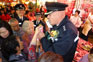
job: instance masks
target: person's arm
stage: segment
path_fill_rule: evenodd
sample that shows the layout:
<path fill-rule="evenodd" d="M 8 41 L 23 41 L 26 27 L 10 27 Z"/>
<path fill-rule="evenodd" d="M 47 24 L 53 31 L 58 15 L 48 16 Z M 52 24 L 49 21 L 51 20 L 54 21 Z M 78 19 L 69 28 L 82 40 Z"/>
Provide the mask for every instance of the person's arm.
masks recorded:
<path fill-rule="evenodd" d="M 37 34 L 34 34 L 34 35 L 30 44 L 30 45 L 33 44 L 31 45 L 36 45 L 37 38 Z"/>
<path fill-rule="evenodd" d="M 40 30 L 41 27 L 40 26 L 36 28 L 35 33 L 31 41 L 30 45 L 36 45 L 39 33 L 40 33 L 41 29 Z"/>
<path fill-rule="evenodd" d="M 37 27 L 34 35 L 30 43 L 28 50 L 28 56 L 29 60 L 33 60 L 35 62 L 36 60 L 36 51 L 37 39 L 39 38 L 37 38 L 39 31 L 37 29 Z"/>
<path fill-rule="evenodd" d="M 65 33 L 64 31 L 64 35 L 63 33 L 59 38 L 58 36 L 58 41 L 55 41 L 55 43 L 51 43 L 49 40 L 48 41 L 46 37 L 43 37 L 41 40 L 42 46 L 45 52 L 48 51 L 52 51 L 59 54 L 64 55 L 68 53 L 74 44 L 74 41 L 77 35 L 71 31 L 66 31 Z"/>

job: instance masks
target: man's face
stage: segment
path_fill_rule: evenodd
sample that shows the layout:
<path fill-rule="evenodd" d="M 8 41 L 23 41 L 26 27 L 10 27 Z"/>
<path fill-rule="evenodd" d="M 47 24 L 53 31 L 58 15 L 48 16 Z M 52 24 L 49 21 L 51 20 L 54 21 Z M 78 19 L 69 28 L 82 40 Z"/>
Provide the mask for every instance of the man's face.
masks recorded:
<path fill-rule="evenodd" d="M 16 13 L 20 16 L 24 16 L 25 12 L 25 10 L 21 9 L 20 10 L 16 10 Z"/>
<path fill-rule="evenodd" d="M 39 22 L 41 19 L 41 15 L 37 15 L 36 18 Z"/>
<path fill-rule="evenodd" d="M 56 12 L 53 12 L 47 16 L 48 19 L 50 24 L 52 25 L 56 25 L 57 23 L 57 17 L 56 19 L 57 15 Z"/>
<path fill-rule="evenodd" d="M 11 24 L 10 24 L 13 31 L 19 31 L 20 27 L 19 29 L 19 25 L 18 21 L 13 21 L 15 22 L 11 22 Z"/>

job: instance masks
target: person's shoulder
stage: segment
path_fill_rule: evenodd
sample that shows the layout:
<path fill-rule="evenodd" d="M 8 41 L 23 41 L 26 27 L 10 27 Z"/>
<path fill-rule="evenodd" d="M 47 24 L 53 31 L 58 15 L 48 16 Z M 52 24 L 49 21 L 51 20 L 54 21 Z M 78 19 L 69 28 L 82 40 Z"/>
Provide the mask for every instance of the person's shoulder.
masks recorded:
<path fill-rule="evenodd" d="M 15 54 L 11 55 L 10 54 L 9 61 L 16 60 L 18 59 Z"/>
<path fill-rule="evenodd" d="M 75 18 L 74 17 L 73 14 L 70 18 L 71 20 Z"/>
<path fill-rule="evenodd" d="M 39 21 L 43 24 L 46 24 L 41 20 Z"/>
<path fill-rule="evenodd" d="M 23 16 L 23 17 L 25 20 L 29 20 L 27 17 Z"/>
<path fill-rule="evenodd" d="M 73 31 L 77 32 L 77 29 L 74 24 L 70 21 L 68 21 L 66 25 L 67 30 L 71 30 L 73 33 Z"/>
<path fill-rule="evenodd" d="M 19 32 L 24 34 L 24 32 L 22 28 L 23 27 L 20 27 L 20 31 Z"/>
<path fill-rule="evenodd" d="M 14 18 L 16 18 L 19 22 L 20 18 L 18 16 L 19 15 L 14 16 Z"/>

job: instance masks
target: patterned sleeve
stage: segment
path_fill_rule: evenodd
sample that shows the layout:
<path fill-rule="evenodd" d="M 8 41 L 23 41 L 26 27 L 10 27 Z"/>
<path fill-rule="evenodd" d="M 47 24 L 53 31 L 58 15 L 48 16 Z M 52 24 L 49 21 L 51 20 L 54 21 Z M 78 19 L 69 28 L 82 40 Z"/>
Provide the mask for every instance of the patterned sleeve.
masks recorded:
<path fill-rule="evenodd" d="M 32 61 L 36 62 L 36 45 L 31 45 L 28 50 L 29 54 L 28 52 L 28 59 Z"/>

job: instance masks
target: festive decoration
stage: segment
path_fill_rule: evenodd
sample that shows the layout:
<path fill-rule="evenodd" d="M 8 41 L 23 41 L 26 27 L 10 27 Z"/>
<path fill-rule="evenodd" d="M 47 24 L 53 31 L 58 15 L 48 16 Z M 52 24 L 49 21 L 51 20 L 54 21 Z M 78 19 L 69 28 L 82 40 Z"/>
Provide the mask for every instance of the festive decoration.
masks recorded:
<path fill-rule="evenodd" d="M 59 40 L 57 39 L 59 32 L 58 30 L 52 30 L 48 36 L 49 37 L 47 38 L 52 40 L 52 42 Z"/>
<path fill-rule="evenodd" d="M 51 37 L 57 38 L 58 34 L 59 34 L 58 30 L 52 30 L 50 33 Z"/>
<path fill-rule="evenodd" d="M 78 42 L 78 43 L 76 51 L 74 58 L 74 61 L 77 62 L 86 54 L 88 54 L 90 50 L 93 46 L 93 44 L 91 44 L 91 43 L 84 40 L 80 38 Z"/>

